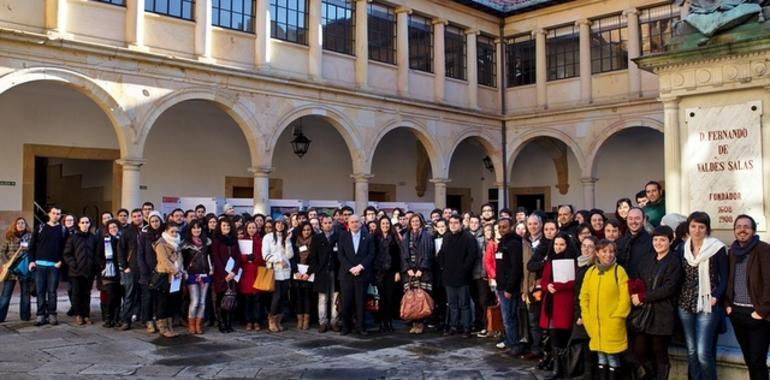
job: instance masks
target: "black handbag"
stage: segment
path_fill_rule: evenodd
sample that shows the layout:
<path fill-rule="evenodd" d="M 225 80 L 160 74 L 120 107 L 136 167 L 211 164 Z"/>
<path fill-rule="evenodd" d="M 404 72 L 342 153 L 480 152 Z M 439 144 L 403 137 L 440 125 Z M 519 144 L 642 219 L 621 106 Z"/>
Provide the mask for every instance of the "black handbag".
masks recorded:
<path fill-rule="evenodd" d="M 646 331 L 651 325 L 653 313 L 652 304 L 648 303 L 644 303 L 643 305 L 633 308 L 627 320 L 628 327 L 633 331 L 639 333 Z M 661 265 L 657 270 L 654 277 L 651 289 L 649 290 L 654 290 L 657 286 L 659 276 L 665 267 L 665 265 Z"/>
<path fill-rule="evenodd" d="M 234 311 L 237 307 L 237 292 L 235 288 L 231 284 L 235 281 L 226 282 L 228 287 L 221 301 L 221 308 L 223 311 L 230 312 Z"/>
<path fill-rule="evenodd" d="M 149 288 L 156 291 L 165 293 L 170 291 L 170 284 L 168 278 L 170 274 L 164 273 L 160 273 L 153 269 L 150 280 L 149 284 Z"/>

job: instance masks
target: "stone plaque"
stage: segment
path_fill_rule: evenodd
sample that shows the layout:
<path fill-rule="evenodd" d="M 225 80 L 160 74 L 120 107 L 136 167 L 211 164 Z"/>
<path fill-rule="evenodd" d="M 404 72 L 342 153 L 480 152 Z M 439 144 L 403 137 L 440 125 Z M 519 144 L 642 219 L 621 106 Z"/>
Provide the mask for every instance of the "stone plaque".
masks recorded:
<path fill-rule="evenodd" d="M 744 213 L 752 216 L 761 227 L 765 225 L 763 197 L 762 143 L 761 124 L 762 104 L 760 100 L 740 104 L 714 107 L 687 108 L 685 118 L 688 128 L 688 133 L 685 151 L 685 170 L 689 176 L 690 210 L 704 211 L 711 216 L 711 228 L 731 230 L 736 216 Z"/>

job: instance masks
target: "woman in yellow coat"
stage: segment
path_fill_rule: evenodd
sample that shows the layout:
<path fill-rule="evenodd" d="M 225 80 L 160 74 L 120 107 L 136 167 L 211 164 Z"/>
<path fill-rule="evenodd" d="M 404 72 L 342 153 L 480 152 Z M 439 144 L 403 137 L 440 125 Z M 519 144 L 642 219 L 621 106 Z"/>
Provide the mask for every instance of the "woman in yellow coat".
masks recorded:
<path fill-rule="evenodd" d="M 598 356 L 598 370 L 601 378 L 615 379 L 620 377 L 619 372 L 621 363 L 619 354 L 627 350 L 628 346 L 626 327 L 626 319 L 632 309 L 628 289 L 628 277 L 625 270 L 617 264 L 615 256 L 616 248 L 615 243 L 605 239 L 599 242 L 596 246 L 598 262 L 587 271 L 580 292 L 580 301 L 582 322 L 590 338 L 589 346 L 592 351 L 596 351 Z"/>

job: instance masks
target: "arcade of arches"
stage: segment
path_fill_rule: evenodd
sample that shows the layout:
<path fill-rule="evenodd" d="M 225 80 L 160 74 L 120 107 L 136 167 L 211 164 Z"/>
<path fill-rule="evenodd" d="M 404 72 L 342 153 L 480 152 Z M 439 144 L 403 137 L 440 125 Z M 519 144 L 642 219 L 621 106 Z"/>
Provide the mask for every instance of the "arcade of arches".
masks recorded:
<path fill-rule="evenodd" d="M 56 80 L 33 80 L 6 89 L 0 96 L 0 109 L 11 132 L 2 142 L 0 178 L 20 179 L 15 187 L 0 187 L 0 208 L 7 214 L 30 210 L 26 203 L 31 199 L 40 204 L 56 204 L 82 212 L 135 206 L 141 201 L 160 202 L 163 196 L 224 197 L 255 197 L 255 211 L 265 211 L 267 199 L 354 200 L 360 208 L 368 201 L 426 202 L 476 211 L 484 201 L 499 202 L 498 193 L 502 183 L 502 151 L 499 128 L 483 125 L 471 127 L 433 120 L 424 120 L 304 102 L 273 101 L 268 105 L 253 97 L 248 103 L 242 94 L 217 97 L 203 92 L 171 91 L 156 100 L 142 104 L 132 113 L 146 124 L 119 125 L 121 116 L 109 112 L 126 112 L 124 106 L 112 110 L 103 104 L 110 94 L 93 91 L 101 86 L 68 72 Z M 646 179 L 662 179 L 662 136 L 659 123 L 618 119 L 602 130 L 603 140 L 577 139 L 549 132 L 538 134 L 538 128 L 527 128 L 523 134 L 509 133 L 508 152 L 509 207 L 520 205 L 547 209 L 563 203 L 611 210 L 615 199 L 635 193 Z M 290 143 L 298 126 L 312 142 L 303 158 L 294 154 Z M 85 205 L 55 194 L 71 194 L 79 191 L 62 192 L 57 186 L 87 192 L 94 201 Z M 44 113 L 35 108 L 41 103 L 50 105 Z M 484 158 L 489 157 L 492 165 L 485 167 Z"/>

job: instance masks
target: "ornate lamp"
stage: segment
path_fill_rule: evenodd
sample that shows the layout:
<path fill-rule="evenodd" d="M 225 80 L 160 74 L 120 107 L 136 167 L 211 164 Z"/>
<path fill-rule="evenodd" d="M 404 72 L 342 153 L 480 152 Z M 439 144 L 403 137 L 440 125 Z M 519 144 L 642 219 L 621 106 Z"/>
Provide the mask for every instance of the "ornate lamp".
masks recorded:
<path fill-rule="evenodd" d="M 311 140 L 305 136 L 302 132 L 302 123 L 300 119 L 297 125 L 295 125 L 293 134 L 295 138 L 289 143 L 291 143 L 294 154 L 301 158 L 308 152 L 311 142 Z"/>
<path fill-rule="evenodd" d="M 490 157 L 489 156 L 485 156 L 482 161 L 483 161 L 484 167 L 491 172 L 495 171 L 494 170 L 494 166 Z"/>

